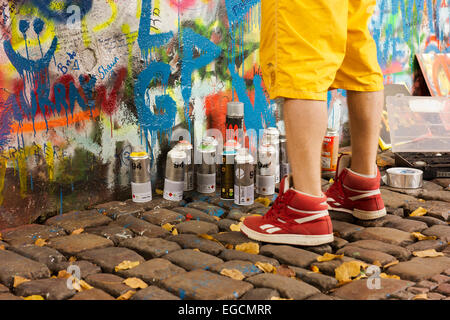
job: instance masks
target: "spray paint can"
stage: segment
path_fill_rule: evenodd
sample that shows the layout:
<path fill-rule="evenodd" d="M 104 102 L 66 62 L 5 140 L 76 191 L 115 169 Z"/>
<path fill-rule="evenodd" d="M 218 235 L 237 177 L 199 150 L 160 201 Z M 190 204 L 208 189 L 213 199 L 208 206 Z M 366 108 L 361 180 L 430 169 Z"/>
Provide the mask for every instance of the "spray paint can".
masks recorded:
<path fill-rule="evenodd" d="M 263 196 L 269 196 L 275 194 L 275 169 L 277 163 L 275 157 L 275 149 L 272 145 L 268 144 L 261 143 L 258 149 L 258 160 L 257 164 L 256 185 L 256 194 Z"/>
<path fill-rule="evenodd" d="M 186 160 L 184 168 L 184 191 L 189 191 L 194 190 L 194 165 L 192 160 L 193 158 L 193 147 L 191 143 L 189 141 L 185 140 L 180 140 L 175 147 L 178 150 L 184 151 L 186 154 Z"/>
<path fill-rule="evenodd" d="M 276 184 L 280 182 L 280 150 L 279 131 L 277 128 L 273 127 L 269 127 L 263 131 L 263 135 L 262 142 L 265 144 L 269 144 L 273 146 L 275 150 L 275 182 Z"/>
<path fill-rule="evenodd" d="M 222 163 L 220 166 L 221 177 L 220 182 L 221 194 L 221 198 L 226 200 L 230 200 L 234 199 L 234 174 L 235 176 L 234 168 L 235 158 L 237 151 L 240 147 L 240 143 L 232 139 L 227 141 L 226 141 L 222 155 Z"/>
<path fill-rule="evenodd" d="M 233 130 L 231 137 L 229 131 L 226 131 L 227 137 L 226 135 L 226 140 L 233 139 L 237 141 L 243 146 L 243 140 L 242 142 L 243 137 L 244 119 L 244 103 L 236 101 L 232 101 L 227 103 L 226 124 L 226 130 Z"/>
<path fill-rule="evenodd" d="M 185 171 L 184 169 L 187 156 L 185 152 L 177 149 L 178 148 L 173 148 L 167 155 L 164 186 L 163 198 L 167 200 L 178 201 L 182 200 L 184 187 L 184 181 Z"/>
<path fill-rule="evenodd" d="M 240 205 L 250 205 L 254 203 L 254 195 L 255 187 L 254 182 L 255 178 L 254 159 L 249 152 L 247 148 L 242 148 L 237 151 L 235 158 L 235 167 L 234 200 L 235 204 Z"/>
<path fill-rule="evenodd" d="M 200 193 L 211 193 L 215 192 L 216 182 L 216 150 L 217 146 L 216 141 L 213 137 L 207 136 L 202 139 L 202 141 L 198 147 L 198 151 L 200 152 L 201 156 L 201 163 L 196 165 L 197 169 L 197 191 Z"/>
<path fill-rule="evenodd" d="M 280 140 L 279 138 L 280 146 L 280 178 L 282 178 L 290 173 L 290 167 L 288 159 L 287 150 L 286 139 L 285 135 L 280 135 Z"/>
<path fill-rule="evenodd" d="M 150 163 L 148 154 L 145 152 L 132 152 L 130 155 L 131 177 L 131 182 L 132 198 L 133 202 L 147 202 L 152 200 L 152 192 L 150 176 Z"/>
<path fill-rule="evenodd" d="M 321 157 L 321 167 L 323 176 L 329 177 L 333 176 L 336 170 L 338 155 L 339 143 L 339 139 L 338 130 L 332 128 L 328 128 L 323 141 Z"/>

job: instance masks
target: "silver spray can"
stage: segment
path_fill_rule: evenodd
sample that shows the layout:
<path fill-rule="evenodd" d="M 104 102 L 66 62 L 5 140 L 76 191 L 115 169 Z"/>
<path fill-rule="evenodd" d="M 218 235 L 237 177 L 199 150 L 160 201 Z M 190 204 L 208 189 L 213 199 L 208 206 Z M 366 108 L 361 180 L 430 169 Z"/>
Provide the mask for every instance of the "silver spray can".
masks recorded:
<path fill-rule="evenodd" d="M 184 191 L 192 191 L 194 188 L 194 165 L 192 159 L 193 161 L 193 147 L 191 143 L 189 141 L 185 140 L 180 140 L 175 147 L 178 150 L 184 151 L 186 154 L 186 160 L 184 168 Z"/>
<path fill-rule="evenodd" d="M 168 200 L 177 201 L 182 200 L 184 187 L 184 178 L 185 174 L 184 169 L 187 156 L 185 152 L 174 148 L 167 153 L 164 187 L 163 198 Z"/>
<path fill-rule="evenodd" d="M 269 196 L 275 194 L 275 176 L 276 166 L 275 149 L 272 145 L 268 144 L 261 143 L 258 149 L 258 160 L 257 164 L 256 185 L 257 194 L 263 196 Z"/>
<path fill-rule="evenodd" d="M 200 193 L 214 193 L 216 189 L 216 155 L 217 141 L 213 137 L 207 136 L 202 139 L 202 141 L 198 147 L 198 150 L 201 156 L 201 163 L 196 165 L 197 179 L 197 191 Z"/>
<path fill-rule="evenodd" d="M 227 103 L 227 108 L 225 124 L 226 128 L 226 141 L 231 139 L 235 140 L 242 145 L 244 145 L 244 138 L 243 134 L 244 124 L 244 103 L 237 101 L 232 101 Z"/>
<path fill-rule="evenodd" d="M 287 150 L 286 139 L 285 135 L 280 135 L 280 140 L 279 138 L 280 144 L 280 178 L 282 178 L 290 173 L 290 166 L 289 164 Z"/>
<path fill-rule="evenodd" d="M 132 152 L 130 155 L 131 177 L 131 182 L 132 198 L 133 202 L 147 202 L 152 200 L 152 192 L 150 176 L 150 163 L 148 154 L 145 152 Z"/>
<path fill-rule="evenodd" d="M 269 127 L 263 131 L 263 137 L 262 139 L 263 143 L 272 145 L 274 147 L 275 151 L 275 182 L 276 184 L 280 182 L 280 164 L 279 166 L 280 158 L 280 150 L 279 131 L 277 128 L 273 127 Z"/>
<path fill-rule="evenodd" d="M 234 196 L 234 200 L 235 204 L 240 205 L 250 205 L 254 203 L 254 193 L 255 189 L 254 182 L 255 178 L 254 159 L 249 152 L 247 148 L 239 149 L 235 158 L 235 173 Z"/>

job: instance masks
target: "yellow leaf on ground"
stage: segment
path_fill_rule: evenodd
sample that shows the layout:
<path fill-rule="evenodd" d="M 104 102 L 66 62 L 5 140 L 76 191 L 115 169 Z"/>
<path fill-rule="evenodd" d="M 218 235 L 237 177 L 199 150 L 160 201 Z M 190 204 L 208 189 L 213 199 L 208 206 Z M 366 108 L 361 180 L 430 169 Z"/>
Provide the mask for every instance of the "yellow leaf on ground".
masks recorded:
<path fill-rule="evenodd" d="M 293 300 L 293 298 L 284 298 L 272 296 L 271 299 L 272 300 Z"/>
<path fill-rule="evenodd" d="M 255 265 L 257 267 L 265 273 L 274 273 L 274 272 L 276 269 L 272 264 L 268 263 L 260 262 L 256 262 Z"/>
<path fill-rule="evenodd" d="M 445 255 L 441 252 L 438 252 L 434 249 L 427 249 L 429 250 L 418 251 L 414 251 L 413 254 L 414 256 L 421 257 L 434 257 L 443 256 Z"/>
<path fill-rule="evenodd" d="M 171 232 L 174 227 L 175 226 L 169 223 L 167 223 L 161 226 L 161 227 L 166 230 L 170 232 Z"/>
<path fill-rule="evenodd" d="M 228 249 L 234 249 L 234 246 L 232 244 L 228 243 L 226 245 L 225 243 L 225 248 Z"/>
<path fill-rule="evenodd" d="M 254 202 L 256 202 L 260 203 L 264 205 L 264 207 L 269 207 L 269 204 L 270 206 L 271 200 L 269 198 L 265 197 L 259 197 L 255 199 Z"/>
<path fill-rule="evenodd" d="M 24 300 L 45 300 L 42 296 L 38 295 L 30 295 L 32 296 L 23 297 Z"/>
<path fill-rule="evenodd" d="M 422 293 L 422 294 L 415 295 L 412 299 L 413 300 L 428 300 L 428 297 L 426 293 Z"/>
<path fill-rule="evenodd" d="M 220 221 L 222 219 L 219 217 L 214 215 L 212 216 L 216 221 Z"/>
<path fill-rule="evenodd" d="M 422 202 L 427 202 L 423 199 L 418 199 L 418 201 L 424 203 Z"/>
<path fill-rule="evenodd" d="M 230 230 L 233 231 L 240 231 L 240 228 L 242 224 L 242 222 L 237 223 L 239 224 L 234 224 L 230 225 Z"/>
<path fill-rule="evenodd" d="M 400 261 L 396 260 L 383 266 L 383 268 L 387 268 L 394 265 L 398 264 L 399 262 Z"/>
<path fill-rule="evenodd" d="M 77 229 L 73 231 L 72 231 L 71 235 L 76 235 L 80 234 L 85 230 L 82 228 L 78 228 L 80 229 Z"/>
<path fill-rule="evenodd" d="M 314 266 L 311 266 L 311 270 L 316 273 L 321 273 L 319 269 L 316 265 L 312 265 Z"/>
<path fill-rule="evenodd" d="M 374 265 L 380 267 L 382 267 L 381 262 L 378 260 L 376 260 L 371 263 Z"/>
<path fill-rule="evenodd" d="M 82 289 L 85 290 L 89 290 L 94 288 L 91 286 L 83 280 L 79 280 L 79 283 Z"/>
<path fill-rule="evenodd" d="M 193 251 L 195 251 L 200 252 L 200 251 L 198 248 L 194 248 Z"/>
<path fill-rule="evenodd" d="M 3 240 L 2 233 L 0 231 L 0 240 Z"/>
<path fill-rule="evenodd" d="M 339 255 L 331 254 L 326 252 L 323 256 L 318 256 L 317 259 L 318 262 L 321 262 L 333 260 L 338 258 L 342 258 L 344 256 L 343 254 Z"/>
<path fill-rule="evenodd" d="M 198 234 L 197 236 L 204 239 L 214 241 L 220 243 L 220 241 L 219 241 L 210 235 L 206 234 Z"/>
<path fill-rule="evenodd" d="M 0 250 L 5 250 L 5 246 L 4 245 L 0 245 Z"/>
<path fill-rule="evenodd" d="M 242 280 L 246 277 L 242 274 L 242 272 L 236 269 L 227 269 L 225 268 L 221 270 L 220 274 L 231 278 L 237 280 Z"/>
<path fill-rule="evenodd" d="M 35 243 L 34 244 L 41 247 L 46 245 L 47 243 L 45 239 L 39 238 L 35 241 Z"/>
<path fill-rule="evenodd" d="M 245 243 L 239 244 L 235 246 L 235 250 L 249 253 L 254 254 L 258 254 L 259 252 L 259 246 L 257 243 L 251 242 L 247 242 L 249 243 Z"/>
<path fill-rule="evenodd" d="M 400 280 L 400 277 L 396 275 L 389 275 L 385 273 L 381 273 L 379 274 L 380 278 L 391 279 L 396 279 Z"/>
<path fill-rule="evenodd" d="M 117 298 L 116 300 L 129 300 L 136 292 L 137 291 L 130 290 L 128 291 Z"/>
<path fill-rule="evenodd" d="M 141 288 L 139 289 L 144 289 L 148 287 L 148 286 L 145 282 L 138 278 L 134 277 L 130 278 L 128 278 L 123 281 L 123 283 L 130 287 L 134 289 Z"/>
<path fill-rule="evenodd" d="M 163 195 L 164 191 L 163 193 L 163 190 L 156 188 L 155 193 L 159 195 Z"/>
<path fill-rule="evenodd" d="M 412 232 L 411 235 L 420 241 L 425 240 L 435 240 L 438 238 L 435 236 L 426 236 L 419 232 Z"/>
<path fill-rule="evenodd" d="M 14 276 L 14 282 L 13 287 L 15 288 L 21 284 L 25 282 L 27 282 L 32 281 L 28 279 L 20 276 Z"/>
<path fill-rule="evenodd" d="M 172 235 L 178 235 L 178 232 L 176 228 L 175 227 L 172 231 Z"/>
<path fill-rule="evenodd" d="M 60 270 L 58 273 L 57 278 L 68 278 L 72 275 L 69 273 L 65 270 Z"/>
<path fill-rule="evenodd" d="M 337 282 L 342 283 L 352 281 L 352 278 L 355 277 L 359 276 L 361 272 L 361 268 L 365 269 L 368 265 L 362 262 L 358 261 L 348 261 L 350 262 L 345 262 L 335 269 L 335 278 L 339 281 Z"/>
<path fill-rule="evenodd" d="M 124 261 L 123 261 L 118 265 L 115 267 L 115 271 L 126 270 L 133 268 L 139 265 L 141 263 L 138 261 L 130 261 L 126 260 Z"/>
<path fill-rule="evenodd" d="M 73 256 L 71 256 L 68 261 L 70 262 L 74 262 L 77 261 L 77 258 Z"/>
<path fill-rule="evenodd" d="M 247 217 L 242 217 L 238 220 L 241 222 L 243 222 L 246 218 Z"/>
<path fill-rule="evenodd" d="M 332 178 L 330 178 L 329 181 L 330 184 L 333 184 L 334 183 L 334 179 Z"/>
<path fill-rule="evenodd" d="M 422 216 L 426 214 L 427 212 L 426 208 L 420 207 L 418 208 L 411 213 L 410 216 Z"/>

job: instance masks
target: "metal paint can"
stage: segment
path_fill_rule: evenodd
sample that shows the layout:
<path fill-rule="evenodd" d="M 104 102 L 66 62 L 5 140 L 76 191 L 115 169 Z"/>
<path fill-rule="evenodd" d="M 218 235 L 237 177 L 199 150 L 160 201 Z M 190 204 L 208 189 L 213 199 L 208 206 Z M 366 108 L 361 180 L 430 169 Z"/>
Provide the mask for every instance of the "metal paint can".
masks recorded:
<path fill-rule="evenodd" d="M 222 155 L 222 163 L 220 166 L 221 177 L 220 182 L 221 194 L 221 198 L 226 200 L 230 200 L 234 199 L 234 169 L 235 157 L 239 148 L 240 148 L 240 144 L 236 141 L 231 139 L 231 140 L 226 141 Z"/>
<path fill-rule="evenodd" d="M 275 150 L 275 182 L 276 184 L 280 182 L 280 143 L 279 138 L 280 134 L 278 129 L 274 127 L 269 127 L 263 131 L 262 143 L 267 144 L 269 144 L 273 146 Z"/>
<path fill-rule="evenodd" d="M 178 150 L 184 151 L 186 154 L 186 160 L 184 170 L 184 191 L 189 191 L 194 190 L 194 165 L 192 160 L 193 158 L 193 147 L 191 143 L 189 141 L 185 140 L 180 140 L 175 147 Z"/>
<path fill-rule="evenodd" d="M 242 145 L 243 145 L 243 141 L 241 141 L 241 131 L 243 134 L 244 122 L 244 103 L 237 101 L 232 101 L 227 103 L 227 110 L 225 123 L 226 127 L 226 140 L 234 139 Z M 230 132 L 227 130 L 233 130 L 232 136 L 229 136 Z"/>
<path fill-rule="evenodd" d="M 261 143 L 258 149 L 257 174 L 256 175 L 256 194 L 264 196 L 273 195 L 275 192 L 275 174 L 276 168 L 275 149 L 272 145 Z"/>
<path fill-rule="evenodd" d="M 285 135 L 280 135 L 279 141 L 280 143 L 280 178 L 282 178 L 290 173 L 290 167 L 288 159 L 287 150 L 286 139 Z"/>
<path fill-rule="evenodd" d="M 150 176 L 150 163 L 148 154 L 145 152 L 132 152 L 130 155 L 131 179 L 131 183 L 132 197 L 133 202 L 147 202 L 152 200 L 152 192 Z"/>
<path fill-rule="evenodd" d="M 182 200 L 184 187 L 184 179 L 185 173 L 184 169 L 187 156 L 185 152 L 174 148 L 167 153 L 164 187 L 163 198 L 168 200 L 177 201 Z"/>
<path fill-rule="evenodd" d="M 321 168 L 323 173 L 328 174 L 334 174 L 336 170 L 337 162 L 338 158 L 339 140 L 338 130 L 332 128 L 328 128 L 325 135 L 323 142 L 321 156 Z"/>
<path fill-rule="evenodd" d="M 247 148 L 239 149 L 235 158 L 235 167 L 234 200 L 235 204 L 240 205 L 250 205 L 254 203 L 254 194 L 255 188 L 254 184 L 255 176 L 254 163 L 254 159 L 249 152 Z"/>
<path fill-rule="evenodd" d="M 207 136 L 202 139 L 202 141 L 198 147 L 198 150 L 201 155 L 201 163 L 196 165 L 197 179 L 197 191 L 200 193 L 211 193 L 215 192 L 216 186 L 216 155 L 217 141 L 213 137 Z"/>

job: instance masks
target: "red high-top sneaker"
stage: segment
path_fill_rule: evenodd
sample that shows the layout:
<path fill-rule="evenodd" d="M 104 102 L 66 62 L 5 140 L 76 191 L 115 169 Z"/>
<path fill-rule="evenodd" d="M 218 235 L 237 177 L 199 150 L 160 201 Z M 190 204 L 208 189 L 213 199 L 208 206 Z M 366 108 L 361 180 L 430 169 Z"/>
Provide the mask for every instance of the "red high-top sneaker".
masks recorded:
<path fill-rule="evenodd" d="M 325 193 L 327 197 L 328 209 L 331 210 L 350 213 L 358 219 L 369 220 L 379 218 L 386 215 L 386 210 L 379 190 L 380 182 L 380 174 L 377 167 L 377 176 L 373 178 L 365 177 L 349 170 L 351 158 L 349 155 L 341 155 L 338 160 L 335 181 Z"/>
<path fill-rule="evenodd" d="M 289 187 L 289 177 L 285 176 L 280 183 L 280 192 L 271 209 L 263 216 L 253 216 L 245 219 L 241 227 L 241 231 L 250 238 L 258 241 L 298 245 L 312 246 L 332 242 L 334 239 L 332 229 L 332 224 L 327 209 L 326 196 L 312 196 L 295 190 Z"/>

